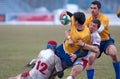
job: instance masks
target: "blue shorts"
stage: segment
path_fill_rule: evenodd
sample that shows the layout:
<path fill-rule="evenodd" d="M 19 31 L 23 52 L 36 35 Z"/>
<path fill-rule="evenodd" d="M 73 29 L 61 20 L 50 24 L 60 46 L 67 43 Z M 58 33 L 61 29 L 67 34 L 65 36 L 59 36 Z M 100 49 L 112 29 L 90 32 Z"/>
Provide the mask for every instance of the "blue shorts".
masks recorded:
<path fill-rule="evenodd" d="M 69 55 L 64 51 L 63 44 L 62 44 L 58 46 L 56 50 L 56 54 L 61 60 L 63 69 L 65 69 L 69 67 L 73 66 L 73 65 L 76 60 L 73 62 L 71 60 Z M 80 50 L 78 50 L 74 53 L 76 54 L 80 53 Z"/>
<path fill-rule="evenodd" d="M 110 45 L 114 45 L 115 40 L 114 42 L 114 40 L 110 35 L 109 33 L 109 40 L 101 41 L 100 46 L 100 56 L 99 54 L 98 58 L 101 57 L 101 56 L 104 51 L 105 55 L 107 53 L 105 52 L 108 46 Z"/>

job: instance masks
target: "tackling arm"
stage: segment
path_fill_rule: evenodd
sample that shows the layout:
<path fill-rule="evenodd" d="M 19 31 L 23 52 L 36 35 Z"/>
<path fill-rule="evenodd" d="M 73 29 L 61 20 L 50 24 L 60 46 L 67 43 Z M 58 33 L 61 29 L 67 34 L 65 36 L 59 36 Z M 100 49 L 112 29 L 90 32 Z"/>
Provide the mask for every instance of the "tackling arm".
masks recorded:
<path fill-rule="evenodd" d="M 62 78 L 64 74 L 61 61 L 55 54 L 55 69 L 59 78 Z"/>
<path fill-rule="evenodd" d="M 79 45 L 83 47 L 82 48 L 96 53 L 99 53 L 99 50 L 98 45 L 90 45 L 85 43 L 81 40 L 78 40 Z"/>

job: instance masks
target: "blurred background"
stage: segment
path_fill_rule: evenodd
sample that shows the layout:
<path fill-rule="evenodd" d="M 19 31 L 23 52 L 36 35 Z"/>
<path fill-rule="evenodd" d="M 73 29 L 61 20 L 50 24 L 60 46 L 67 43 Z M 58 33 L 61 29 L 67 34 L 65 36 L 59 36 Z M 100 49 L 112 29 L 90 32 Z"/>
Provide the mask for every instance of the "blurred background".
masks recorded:
<path fill-rule="evenodd" d="M 85 16 L 89 15 L 89 9 L 90 3 L 94 0 L 0 0 L 0 24 L 36 24 L 53 25 L 60 25 L 59 16 L 60 12 L 64 10 L 67 10 L 73 13 L 74 12 L 78 11 L 82 11 L 87 15 Z M 109 18 L 110 20 L 110 25 L 120 26 L 120 20 L 116 15 L 117 11 L 120 6 L 120 0 L 98 0 L 100 1 L 102 5 L 101 12 L 105 13 Z"/>
<path fill-rule="evenodd" d="M 69 27 L 60 27 L 61 25 L 59 18 L 61 11 L 66 10 L 67 10 L 73 13 L 73 12 L 80 11 L 84 12 L 88 17 L 89 13 L 89 7 L 91 3 L 94 0 L 0 0 L 0 79 L 6 79 L 11 76 L 14 76 L 20 73 L 30 69 L 23 66 L 28 63 L 31 59 L 36 58 L 40 50 L 44 48 L 46 46 L 46 42 L 50 39 L 54 39 L 58 42 L 58 46 L 61 42 L 65 41 L 63 40 L 64 36 L 64 31 L 69 29 Z M 117 14 L 117 9 L 120 8 L 120 0 L 98 0 L 100 1 L 102 5 L 101 12 L 102 12 L 107 15 L 110 21 L 110 32 L 114 39 L 115 38 L 116 47 L 118 48 L 118 52 L 120 52 L 120 18 L 117 17 L 116 12 Z M 115 77 L 112 63 L 110 57 L 104 54 L 103 55 L 100 59 L 99 58 L 95 64 L 95 69 L 97 70 L 95 75 L 95 79 L 115 79 Z M 84 72 L 79 75 L 78 75 L 77 79 L 87 79 L 85 70 Z M 65 73 L 64 79 L 68 76 L 68 75 L 70 71 L 68 68 Z M 120 53 L 118 53 L 119 58 L 120 60 Z"/>

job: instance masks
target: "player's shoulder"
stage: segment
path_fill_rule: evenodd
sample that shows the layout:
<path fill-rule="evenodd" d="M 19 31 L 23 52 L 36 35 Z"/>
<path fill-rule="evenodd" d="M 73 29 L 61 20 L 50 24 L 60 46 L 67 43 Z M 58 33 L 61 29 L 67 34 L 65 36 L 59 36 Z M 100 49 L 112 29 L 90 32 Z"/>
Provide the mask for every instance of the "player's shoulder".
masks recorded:
<path fill-rule="evenodd" d="M 87 19 L 92 19 L 93 17 L 94 16 L 90 15 L 85 18 Z"/>
<path fill-rule="evenodd" d="M 90 15 L 86 17 L 86 19 L 85 23 L 88 22 L 92 22 L 90 21 L 94 18 L 92 17 L 94 16 Z"/>
<path fill-rule="evenodd" d="M 45 51 L 50 53 L 54 53 L 54 51 L 50 49 L 46 49 Z"/>
<path fill-rule="evenodd" d="M 53 53 L 55 52 L 50 49 L 44 49 L 46 50 L 41 50 L 40 53 L 41 56 L 48 55 L 50 55 L 55 54 Z"/>
<path fill-rule="evenodd" d="M 50 49 L 44 49 L 39 52 L 48 52 L 46 51 L 52 52 L 52 50 Z"/>
<path fill-rule="evenodd" d="M 98 31 L 94 32 L 91 34 L 93 38 L 96 38 L 101 40 L 101 38 L 98 32 L 96 32 Z"/>
<path fill-rule="evenodd" d="M 93 32 L 92 35 L 96 37 L 100 37 L 99 33 L 96 31 L 97 32 Z"/>
<path fill-rule="evenodd" d="M 108 19 L 108 16 L 102 13 L 98 14 L 101 15 L 99 16 L 105 19 Z"/>

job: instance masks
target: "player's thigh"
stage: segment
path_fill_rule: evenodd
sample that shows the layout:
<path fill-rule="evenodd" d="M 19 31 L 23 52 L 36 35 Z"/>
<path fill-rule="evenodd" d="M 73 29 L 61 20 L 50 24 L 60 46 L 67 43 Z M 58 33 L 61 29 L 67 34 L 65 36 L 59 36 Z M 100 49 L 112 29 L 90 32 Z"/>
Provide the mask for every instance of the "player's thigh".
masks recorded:
<path fill-rule="evenodd" d="M 109 45 L 106 50 L 106 54 L 110 55 L 111 56 L 115 56 L 117 54 L 117 50 L 115 46 L 116 45 Z"/>
<path fill-rule="evenodd" d="M 92 54 L 90 55 L 88 63 L 93 63 L 96 58 L 97 58 L 98 54 L 94 53 L 90 53 Z"/>

